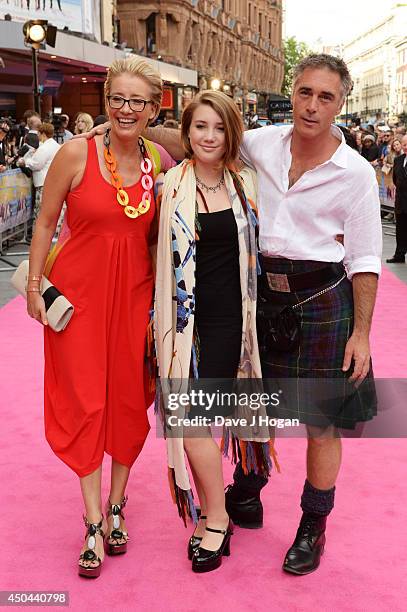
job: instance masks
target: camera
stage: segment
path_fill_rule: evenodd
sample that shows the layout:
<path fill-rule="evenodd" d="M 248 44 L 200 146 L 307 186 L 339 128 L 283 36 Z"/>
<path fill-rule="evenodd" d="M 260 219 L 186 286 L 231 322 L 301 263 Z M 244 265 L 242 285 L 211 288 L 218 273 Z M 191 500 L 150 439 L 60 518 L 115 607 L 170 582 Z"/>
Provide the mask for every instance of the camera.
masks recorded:
<path fill-rule="evenodd" d="M 50 122 L 51 122 L 54 128 L 54 140 L 59 144 L 64 144 L 64 136 L 65 130 L 64 123 L 64 119 L 62 115 L 57 113 L 52 113 L 50 118 Z"/>

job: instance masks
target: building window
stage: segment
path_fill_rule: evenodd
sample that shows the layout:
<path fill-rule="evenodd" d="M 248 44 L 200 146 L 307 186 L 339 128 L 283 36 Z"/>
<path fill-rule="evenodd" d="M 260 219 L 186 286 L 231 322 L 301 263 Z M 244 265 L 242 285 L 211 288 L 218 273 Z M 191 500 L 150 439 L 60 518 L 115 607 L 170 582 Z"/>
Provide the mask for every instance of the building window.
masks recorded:
<path fill-rule="evenodd" d="M 146 21 L 146 43 L 147 55 L 156 53 L 156 14 L 152 13 Z"/>

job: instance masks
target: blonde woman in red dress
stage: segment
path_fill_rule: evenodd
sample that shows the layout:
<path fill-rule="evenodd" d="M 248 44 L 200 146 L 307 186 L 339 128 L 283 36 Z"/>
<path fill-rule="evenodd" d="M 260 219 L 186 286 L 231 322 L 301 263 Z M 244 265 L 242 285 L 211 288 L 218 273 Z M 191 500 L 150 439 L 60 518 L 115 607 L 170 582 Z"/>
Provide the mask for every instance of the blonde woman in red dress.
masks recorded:
<path fill-rule="evenodd" d="M 105 86 L 106 107 L 112 127 L 106 135 L 90 139 L 74 139 L 63 146 L 52 164 L 44 187 L 43 202 L 31 248 L 28 288 L 28 314 L 45 325 L 45 425 L 46 437 L 55 454 L 79 476 L 86 513 L 84 517 L 87 530 L 79 561 L 79 575 L 96 578 L 100 573 L 104 555 L 103 538 L 108 554 L 126 553 L 128 536 L 122 510 L 127 500 L 125 492 L 130 470 L 142 448 L 149 430 L 147 412 L 152 396 L 146 364 L 146 343 L 153 289 L 152 247 L 156 213 L 153 182 L 164 160 L 164 152 L 141 137 L 141 133 L 159 111 L 162 97 L 162 83 L 159 74 L 143 60 L 128 59 L 115 61 L 109 69 Z M 51 281 L 74 306 L 75 312 L 67 328 L 59 334 L 48 328 L 44 301 L 39 292 L 39 280 L 44 268 Z M 102 463 L 105 452 L 112 456 L 111 485 L 105 518 L 102 513 L 101 486 Z M 67 227 L 63 228 L 59 245 L 47 256 L 64 199 L 67 204 Z M 165 163 L 171 165 L 168 154 Z"/>

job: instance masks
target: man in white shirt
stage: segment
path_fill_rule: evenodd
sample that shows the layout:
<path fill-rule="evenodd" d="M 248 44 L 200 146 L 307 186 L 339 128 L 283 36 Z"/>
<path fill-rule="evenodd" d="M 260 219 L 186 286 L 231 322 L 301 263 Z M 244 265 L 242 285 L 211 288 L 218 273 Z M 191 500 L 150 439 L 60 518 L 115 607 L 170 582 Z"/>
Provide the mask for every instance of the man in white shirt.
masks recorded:
<path fill-rule="evenodd" d="M 38 134 L 40 144 L 38 148 L 29 154 L 18 160 L 17 165 L 26 167 L 32 169 L 33 182 L 35 190 L 35 201 L 33 217 L 34 225 L 39 213 L 41 204 L 43 187 L 47 173 L 52 161 L 60 147 L 60 146 L 54 139 L 54 128 L 52 124 L 46 123 L 38 125 Z"/>
<path fill-rule="evenodd" d="M 268 127 L 245 133 L 241 154 L 243 160 L 256 169 L 259 183 L 259 244 L 263 262 L 263 273 L 259 280 L 258 311 L 258 335 L 264 379 L 295 377 L 299 390 L 290 396 L 291 402 L 276 415 L 295 418 L 308 425 L 307 476 L 301 501 L 303 514 L 295 541 L 285 557 L 283 570 L 299 575 L 317 570 L 324 547 L 326 518 L 333 508 L 336 477 L 340 467 L 341 441 L 335 433 L 338 427 L 353 429 L 359 423 L 373 418 L 376 412 L 376 399 L 370 364 L 369 334 L 381 265 L 382 238 L 378 189 L 374 170 L 358 153 L 346 145 L 342 134 L 333 124 L 351 87 L 351 79 L 344 61 L 331 56 L 315 55 L 305 59 L 297 66 L 292 97 L 294 126 Z M 250 515 L 262 519 L 258 488 L 264 484 L 253 476 L 247 480 L 239 469 L 235 472 L 235 483 L 227 495 L 227 510 L 235 522 L 250 522 Z M 345 396 L 324 403 L 305 396 L 304 378 L 321 378 L 334 389 L 345 377 L 360 387 L 355 391 L 352 384 Z M 297 330 L 297 343 L 278 332 L 278 321 L 295 336 Z M 288 316 L 280 314 L 283 308 L 293 307 Z M 249 510 L 245 513 L 245 496 Z"/>

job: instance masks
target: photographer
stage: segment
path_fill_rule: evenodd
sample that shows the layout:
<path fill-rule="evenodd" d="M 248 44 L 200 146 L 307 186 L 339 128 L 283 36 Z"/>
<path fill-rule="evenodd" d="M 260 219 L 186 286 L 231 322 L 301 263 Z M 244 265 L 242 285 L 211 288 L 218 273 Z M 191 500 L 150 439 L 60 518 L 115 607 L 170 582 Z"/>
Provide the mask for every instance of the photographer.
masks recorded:
<path fill-rule="evenodd" d="M 50 120 L 54 128 L 54 134 L 53 138 L 60 146 L 66 142 L 65 133 L 66 132 L 65 127 L 65 118 L 63 118 L 67 116 L 61 114 L 53 113 Z"/>

